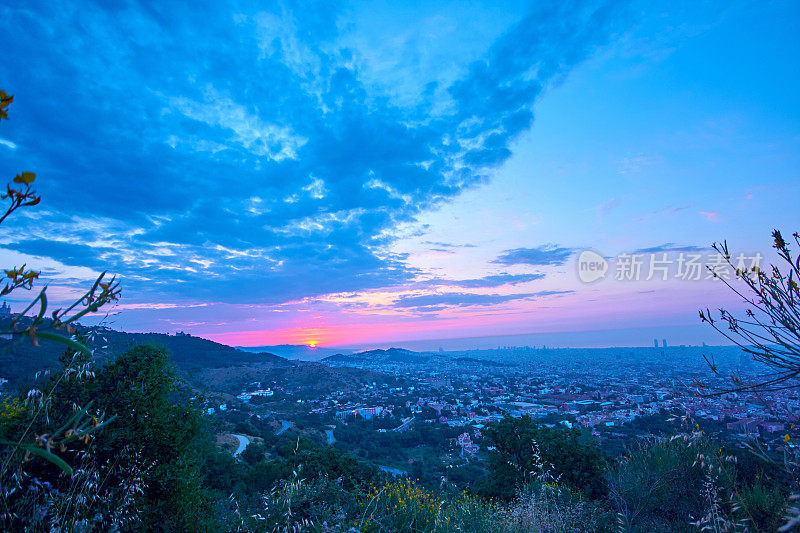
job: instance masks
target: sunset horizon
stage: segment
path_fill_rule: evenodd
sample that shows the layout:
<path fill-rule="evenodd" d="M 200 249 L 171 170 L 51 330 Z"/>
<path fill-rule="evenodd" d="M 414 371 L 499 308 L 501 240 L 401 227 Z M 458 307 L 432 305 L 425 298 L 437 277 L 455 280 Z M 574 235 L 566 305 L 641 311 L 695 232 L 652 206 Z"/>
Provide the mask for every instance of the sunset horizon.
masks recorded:
<path fill-rule="evenodd" d="M 56 8 L 34 3 L 29 11 L 8 8 L 4 21 L 9 59 L 0 70 L 4 88 L 14 95 L 13 114 L 0 135 L 3 170 L 36 167 L 42 207 L 1 228 L 0 257 L 9 265 L 38 264 L 51 301 L 64 304 L 103 270 L 117 275 L 124 296 L 95 320 L 126 331 L 184 332 L 236 346 L 280 344 L 331 346 L 656 327 L 684 328 L 687 341 L 698 338 L 699 310 L 740 304 L 707 268 L 719 262 L 711 244 L 725 240 L 747 265 L 775 262 L 771 230 L 794 231 L 800 167 L 797 88 L 796 6 L 778 3 L 643 10 L 622 2 L 576 5 L 475 3 L 466 11 L 457 2 L 408 7 L 360 4 L 305 11 L 215 7 L 106 10 L 88 3 Z M 607 265 L 598 279 L 588 279 L 580 259 L 590 253 Z M 25 304 L 24 294 L 7 299 L 16 312 Z M 622 333 L 615 343 L 647 342 Z"/>

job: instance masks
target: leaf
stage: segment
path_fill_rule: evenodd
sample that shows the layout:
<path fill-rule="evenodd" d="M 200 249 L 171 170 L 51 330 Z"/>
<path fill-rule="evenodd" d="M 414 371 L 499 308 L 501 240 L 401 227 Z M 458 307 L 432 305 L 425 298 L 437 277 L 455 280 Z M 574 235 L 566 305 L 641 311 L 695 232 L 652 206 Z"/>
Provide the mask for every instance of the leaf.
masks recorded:
<path fill-rule="evenodd" d="M 67 474 L 71 476 L 73 472 L 72 468 L 62 459 L 54 454 L 44 449 L 34 446 L 22 446 L 22 448 L 31 453 L 39 456 L 55 465 Z"/>
<path fill-rule="evenodd" d="M 69 338 L 56 334 L 48 332 L 36 332 L 37 337 L 61 343 L 73 349 L 73 350 L 81 352 L 88 356 L 92 356 L 91 350 L 83 344 Z"/>
<path fill-rule="evenodd" d="M 31 172 L 23 172 L 12 179 L 16 183 L 22 183 L 26 185 L 29 185 L 34 182 L 36 177 L 35 173 Z"/>
<path fill-rule="evenodd" d="M 73 472 L 72 468 L 62 459 L 54 454 L 42 448 L 32 445 L 22 445 L 16 442 L 4 439 L 0 439 L 0 445 L 6 445 L 18 447 L 34 455 L 36 455 L 52 463 L 66 473 L 71 476 Z"/>

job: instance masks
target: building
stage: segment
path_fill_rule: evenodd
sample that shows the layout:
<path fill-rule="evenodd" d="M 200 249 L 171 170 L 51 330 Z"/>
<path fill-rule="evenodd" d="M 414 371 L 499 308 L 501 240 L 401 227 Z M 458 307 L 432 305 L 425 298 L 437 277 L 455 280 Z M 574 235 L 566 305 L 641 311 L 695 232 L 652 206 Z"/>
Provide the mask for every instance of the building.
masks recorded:
<path fill-rule="evenodd" d="M 6 318 L 10 318 L 11 314 L 11 307 L 4 301 L 2 305 L 1 307 L 0 305 L 0 319 Z"/>
<path fill-rule="evenodd" d="M 356 408 L 337 411 L 335 415 L 336 419 L 344 420 L 350 417 L 362 417 L 369 421 L 376 416 L 380 416 L 383 411 L 383 407 L 356 407 Z"/>
<path fill-rule="evenodd" d="M 734 431 L 741 434 L 750 435 L 758 435 L 758 421 L 752 418 L 743 418 L 735 422 L 727 423 L 727 429 Z"/>
<path fill-rule="evenodd" d="M 461 447 L 462 451 L 462 455 L 474 455 L 478 450 L 478 446 L 472 442 L 470 435 L 468 433 L 464 432 L 457 437 L 457 444 Z"/>

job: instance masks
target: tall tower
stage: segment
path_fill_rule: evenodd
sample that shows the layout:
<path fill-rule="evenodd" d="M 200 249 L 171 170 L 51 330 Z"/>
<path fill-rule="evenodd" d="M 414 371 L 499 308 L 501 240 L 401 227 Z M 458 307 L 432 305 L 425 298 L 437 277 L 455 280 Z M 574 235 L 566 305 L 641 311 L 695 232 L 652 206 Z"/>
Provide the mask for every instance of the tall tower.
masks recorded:
<path fill-rule="evenodd" d="M 0 306 L 0 318 L 3 318 L 10 317 L 11 313 L 11 308 L 4 300 L 2 306 Z"/>
<path fill-rule="evenodd" d="M 667 348 L 667 343 L 666 339 L 663 339 L 662 342 L 662 346 L 663 348 Z"/>
<path fill-rule="evenodd" d="M 657 348 L 659 347 L 659 344 L 657 339 L 654 339 L 654 347 Z"/>

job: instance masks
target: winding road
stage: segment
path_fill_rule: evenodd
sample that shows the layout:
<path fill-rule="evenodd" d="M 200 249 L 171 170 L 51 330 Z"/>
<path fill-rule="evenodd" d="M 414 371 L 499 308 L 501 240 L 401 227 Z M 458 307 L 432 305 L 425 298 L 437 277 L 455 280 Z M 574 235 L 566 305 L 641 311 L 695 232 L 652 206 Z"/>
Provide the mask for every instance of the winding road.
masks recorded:
<path fill-rule="evenodd" d="M 236 450 L 233 454 L 234 457 L 238 457 L 245 449 L 250 443 L 250 439 L 246 436 L 238 434 L 232 434 L 238 441 L 238 446 Z"/>
<path fill-rule="evenodd" d="M 281 420 L 282 427 L 276 432 L 276 436 L 280 435 L 290 428 L 292 426 L 292 422 L 290 421 Z"/>

